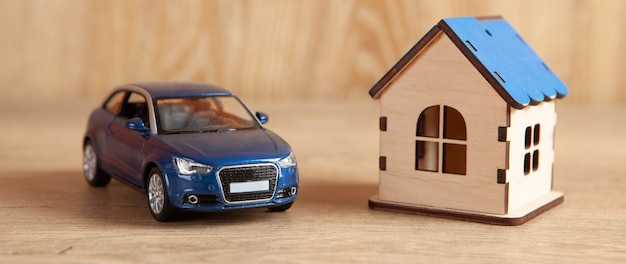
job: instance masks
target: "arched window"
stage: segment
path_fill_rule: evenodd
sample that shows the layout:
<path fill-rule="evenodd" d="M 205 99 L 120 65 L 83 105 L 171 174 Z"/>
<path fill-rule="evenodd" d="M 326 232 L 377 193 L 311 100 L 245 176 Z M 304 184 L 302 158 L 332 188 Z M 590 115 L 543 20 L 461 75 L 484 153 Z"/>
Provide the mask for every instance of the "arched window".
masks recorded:
<path fill-rule="evenodd" d="M 434 105 L 423 110 L 418 119 L 416 130 L 416 146 L 415 169 L 424 171 L 439 172 L 453 174 L 466 175 L 466 143 L 467 137 L 466 126 L 463 116 L 455 109 L 448 106 L 443 106 L 443 112 L 440 105 Z"/>

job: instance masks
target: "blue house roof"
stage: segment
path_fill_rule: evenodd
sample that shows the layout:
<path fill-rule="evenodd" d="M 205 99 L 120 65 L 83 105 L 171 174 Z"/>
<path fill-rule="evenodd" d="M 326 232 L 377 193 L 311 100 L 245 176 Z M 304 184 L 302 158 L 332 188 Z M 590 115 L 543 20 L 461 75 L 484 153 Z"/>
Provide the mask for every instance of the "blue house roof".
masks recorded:
<path fill-rule="evenodd" d="M 568 90 L 564 83 L 553 73 L 543 61 L 509 24 L 509 23 L 500 17 L 487 17 L 481 18 L 469 17 L 443 19 L 427 34 L 391 69 L 387 73 L 370 91 L 370 95 L 375 98 L 379 96 L 391 79 L 405 67 L 434 37 L 438 32 L 443 31 L 479 71 L 505 101 L 514 107 L 520 109 L 526 106 L 562 97 L 568 94 Z"/>

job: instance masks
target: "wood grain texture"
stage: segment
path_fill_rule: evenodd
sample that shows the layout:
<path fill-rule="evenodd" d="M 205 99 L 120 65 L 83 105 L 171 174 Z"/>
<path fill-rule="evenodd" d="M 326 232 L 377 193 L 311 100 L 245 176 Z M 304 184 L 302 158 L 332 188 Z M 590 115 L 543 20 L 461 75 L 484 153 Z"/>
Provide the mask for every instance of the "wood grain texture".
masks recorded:
<path fill-rule="evenodd" d="M 549 194 L 552 189 L 553 142 L 556 117 L 554 101 L 546 102 L 520 110 L 510 109 L 503 102 L 509 95 L 501 95 L 502 88 L 496 88 L 497 94 L 491 86 L 498 81 L 486 79 L 467 58 L 474 55 L 462 54 L 457 48 L 463 44 L 443 33 L 438 28 L 430 31 L 401 61 L 370 90 L 370 95 L 380 101 L 381 115 L 389 125 L 380 135 L 380 151 L 385 160 L 385 169 L 379 172 L 380 192 L 377 204 L 412 206 L 439 211 L 469 211 L 493 214 L 511 213 Z M 454 130 L 467 131 L 467 135 L 448 141 L 445 135 L 445 114 L 441 117 L 438 110 L 444 106 L 458 108 L 462 124 Z M 463 148 L 462 154 L 455 157 L 448 156 L 448 161 L 462 159 L 462 173 L 446 174 L 446 143 L 457 144 Z M 493 168 L 506 169 L 507 179 L 496 180 L 496 172 Z M 507 127 L 508 136 L 496 135 L 498 127 Z M 498 137 L 506 138 L 507 143 L 497 142 Z M 427 112 L 433 107 L 437 107 L 436 113 Z M 526 147 L 524 130 L 527 135 Z M 531 171 L 531 152 L 533 158 Z"/>
<path fill-rule="evenodd" d="M 506 143 L 497 142 L 498 126 L 506 126 L 507 114 L 507 106 L 505 102 L 445 34 L 439 33 L 416 58 L 397 74 L 393 82 L 380 92 L 381 116 L 388 116 L 388 130 L 380 133 L 380 155 L 387 157 L 387 170 L 380 172 L 380 200 L 387 201 L 496 214 L 506 214 L 506 185 L 496 183 L 496 168 L 506 168 Z M 466 174 L 460 175 L 443 173 L 443 142 L 456 144 L 466 147 L 466 157 L 462 158 L 466 164 Z M 451 140 L 443 138 L 444 126 L 443 117 L 444 106 L 452 107 L 462 114 L 467 132 L 466 140 Z M 432 117 L 438 120 L 434 138 L 416 137 L 416 126 L 422 112 L 432 105 L 438 105 L 441 112 Z M 423 151 L 438 154 L 432 155 L 433 171 L 415 170 L 416 156 L 416 141 L 433 142 L 432 149 Z"/>
<path fill-rule="evenodd" d="M 267 126 L 285 138 L 294 148 L 301 172 L 301 193 L 293 208 L 284 213 L 276 214 L 258 210 L 205 214 L 188 214 L 175 223 L 157 223 L 150 215 L 143 195 L 115 181 L 105 189 L 90 188 L 82 178 L 80 146 L 87 115 L 95 102 L 67 101 L 63 104 L 0 104 L 0 213 L 0 263 L 157 263 L 188 262 L 272 263 L 283 262 L 318 263 L 410 263 L 415 261 L 433 263 L 461 262 L 552 263 L 624 263 L 626 259 L 626 200 L 624 196 L 626 168 L 623 163 L 626 152 L 626 123 L 614 121 L 626 115 L 626 108 L 581 108 L 559 104 L 559 122 L 556 133 L 555 188 L 566 193 L 566 201 L 522 226 L 504 227 L 368 209 L 368 199 L 377 193 L 378 125 L 377 101 L 331 103 L 318 101 L 268 103 L 247 100 L 252 109 L 269 113 L 271 120 Z"/>
<path fill-rule="evenodd" d="M 626 39 L 626 31 L 618 29 L 626 23 L 626 2 L 618 0 L 572 1 L 516 0 L 512 1 L 480 0 L 463 1 L 459 0 L 432 1 L 312 0 L 295 1 L 283 0 L 256 1 L 252 0 L 216 1 L 115 0 L 109 1 L 87 0 L 26 0 L 22 1 L 0 0 L 0 101 L 25 100 L 51 101 L 66 98 L 99 98 L 115 85 L 128 82 L 152 80 L 195 80 L 218 84 L 232 89 L 241 96 L 270 99 L 334 99 L 359 98 L 424 34 L 443 17 L 502 14 L 572 90 L 568 100 L 574 103 L 599 104 L 626 104 L 626 79 L 625 50 L 621 45 Z"/>
<path fill-rule="evenodd" d="M 105 189 L 90 188 L 81 177 L 80 140 L 89 111 L 96 102 L 66 101 L 62 104 L 27 104 L 16 102 L 0 105 L 0 238 L 0 262 L 13 263 L 171 263 L 196 262 L 267 263 L 288 262 L 313 263 L 411 263 L 416 261 L 428 263 L 590 263 L 624 263 L 626 259 L 626 199 L 623 194 L 626 188 L 624 158 L 626 154 L 626 123 L 615 121 L 626 115 L 626 108 L 595 107 L 591 108 L 575 107 L 559 104 L 559 121 L 556 133 L 555 188 L 566 193 L 566 201 L 522 226 L 504 227 L 368 209 L 368 199 L 377 193 L 378 125 L 378 101 L 328 103 L 327 100 L 272 103 L 247 100 L 252 109 L 269 113 L 271 120 L 267 126 L 282 136 L 293 146 L 301 169 L 301 193 L 293 208 L 282 214 L 256 210 L 209 214 L 188 214 L 175 223 L 158 223 L 151 218 L 143 195 L 115 181 Z"/>
<path fill-rule="evenodd" d="M 486 214 L 467 211 L 460 211 L 447 208 L 439 208 L 427 206 L 391 202 L 380 200 L 378 196 L 374 196 L 369 199 L 369 207 L 373 209 L 385 210 L 395 212 L 407 213 L 444 218 L 465 221 L 497 225 L 510 226 L 515 226 L 523 224 L 531 220 L 560 204 L 564 202 L 564 197 L 562 193 L 554 191 L 524 206 L 524 207 L 507 214 Z"/>
<path fill-rule="evenodd" d="M 508 191 L 509 195 L 508 200 L 508 210 L 513 211 L 529 203 L 534 200 L 544 196 L 552 191 L 554 156 L 554 132 L 558 127 L 556 108 L 561 101 L 555 101 L 543 102 L 537 105 L 527 107 L 521 110 L 511 109 L 510 122 L 511 126 L 508 128 L 509 152 L 508 168 L 507 172 Z M 530 146 L 526 147 L 525 131 L 530 127 L 531 129 Z M 529 158 L 529 170 L 527 175 L 525 172 L 525 157 L 527 154 Z M 533 167 L 535 155 L 537 158 L 537 168 Z M 533 139 L 536 133 L 538 141 L 536 145 Z M 535 125 L 539 125 L 539 131 L 535 130 Z"/>

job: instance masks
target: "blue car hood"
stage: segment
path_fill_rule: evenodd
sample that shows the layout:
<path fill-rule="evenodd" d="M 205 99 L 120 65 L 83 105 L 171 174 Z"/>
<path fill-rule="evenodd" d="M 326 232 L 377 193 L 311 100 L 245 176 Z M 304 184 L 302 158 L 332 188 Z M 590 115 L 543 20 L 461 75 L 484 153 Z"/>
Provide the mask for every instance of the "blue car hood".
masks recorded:
<path fill-rule="evenodd" d="M 247 130 L 185 134 L 181 134 L 163 135 L 159 137 L 162 142 L 175 150 L 174 153 L 179 153 L 180 156 L 189 158 L 199 162 L 214 165 L 222 165 L 247 163 L 265 159 L 279 159 L 287 156 L 291 151 L 290 147 L 282 138 L 270 131 L 265 129 L 252 129 Z"/>

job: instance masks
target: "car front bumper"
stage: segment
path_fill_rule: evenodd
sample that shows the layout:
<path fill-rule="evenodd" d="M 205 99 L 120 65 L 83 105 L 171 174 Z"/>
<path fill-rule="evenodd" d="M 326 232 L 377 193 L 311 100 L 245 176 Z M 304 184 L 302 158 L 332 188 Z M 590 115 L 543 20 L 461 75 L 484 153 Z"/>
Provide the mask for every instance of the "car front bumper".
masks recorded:
<path fill-rule="evenodd" d="M 254 165 L 244 165 L 217 167 L 208 174 L 200 175 L 180 175 L 174 170 L 164 172 L 168 189 L 169 199 L 172 206 L 185 210 L 196 211 L 214 211 L 278 206 L 291 203 L 296 199 L 299 188 L 298 183 L 299 179 L 297 166 L 286 168 L 282 168 L 274 163 L 264 163 L 261 165 L 274 166 L 277 170 L 276 177 L 271 189 L 265 192 L 262 197 L 257 196 L 258 192 L 245 192 L 237 193 L 240 197 L 234 202 L 227 183 L 223 183 L 218 175 L 224 168 L 243 167 L 247 168 Z M 236 183 L 255 181 L 251 178 L 238 177 Z M 226 197 L 231 197 L 230 200 Z"/>

